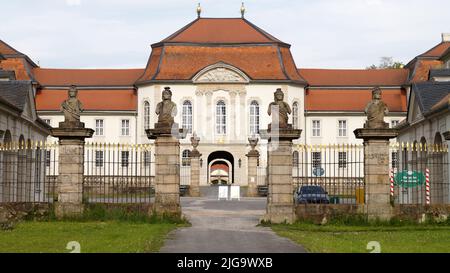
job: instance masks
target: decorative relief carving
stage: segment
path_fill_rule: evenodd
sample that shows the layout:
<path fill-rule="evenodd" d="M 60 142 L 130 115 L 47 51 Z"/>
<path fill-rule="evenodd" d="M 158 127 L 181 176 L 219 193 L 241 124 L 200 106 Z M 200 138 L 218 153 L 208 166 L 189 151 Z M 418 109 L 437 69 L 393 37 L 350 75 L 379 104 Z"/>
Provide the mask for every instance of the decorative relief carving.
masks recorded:
<path fill-rule="evenodd" d="M 216 69 L 208 71 L 197 78 L 196 82 L 246 82 L 245 79 L 235 72 L 229 69 L 225 68 L 216 68 Z"/>

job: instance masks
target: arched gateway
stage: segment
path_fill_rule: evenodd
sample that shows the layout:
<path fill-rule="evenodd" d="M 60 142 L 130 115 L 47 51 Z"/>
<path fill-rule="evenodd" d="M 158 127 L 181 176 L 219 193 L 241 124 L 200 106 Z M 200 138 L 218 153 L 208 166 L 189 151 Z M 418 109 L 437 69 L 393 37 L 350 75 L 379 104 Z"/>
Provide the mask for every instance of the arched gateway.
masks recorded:
<path fill-rule="evenodd" d="M 232 154 L 228 152 L 224 151 L 216 151 L 211 153 L 208 157 L 208 184 L 234 184 L 234 158 Z"/>

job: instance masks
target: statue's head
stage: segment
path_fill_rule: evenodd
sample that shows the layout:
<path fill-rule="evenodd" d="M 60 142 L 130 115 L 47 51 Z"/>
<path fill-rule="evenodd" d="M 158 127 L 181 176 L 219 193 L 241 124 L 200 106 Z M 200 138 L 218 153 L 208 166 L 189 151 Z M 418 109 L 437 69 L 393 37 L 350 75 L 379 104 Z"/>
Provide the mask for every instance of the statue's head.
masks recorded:
<path fill-rule="evenodd" d="M 165 100 L 171 100 L 172 94 L 171 89 L 170 91 L 170 87 L 165 87 L 162 93 L 162 99 Z"/>
<path fill-rule="evenodd" d="M 78 92 L 76 87 L 77 86 L 73 85 L 72 86 L 71 85 L 68 93 L 69 94 L 69 98 L 76 98 L 77 96 L 77 92 Z"/>
<path fill-rule="evenodd" d="M 375 87 L 372 91 L 372 99 L 375 100 L 381 100 L 381 89 L 379 87 Z"/>
<path fill-rule="evenodd" d="M 280 89 L 282 88 L 278 88 L 274 94 L 274 99 L 276 102 L 279 101 L 283 101 L 284 97 L 284 94 L 282 90 Z"/>

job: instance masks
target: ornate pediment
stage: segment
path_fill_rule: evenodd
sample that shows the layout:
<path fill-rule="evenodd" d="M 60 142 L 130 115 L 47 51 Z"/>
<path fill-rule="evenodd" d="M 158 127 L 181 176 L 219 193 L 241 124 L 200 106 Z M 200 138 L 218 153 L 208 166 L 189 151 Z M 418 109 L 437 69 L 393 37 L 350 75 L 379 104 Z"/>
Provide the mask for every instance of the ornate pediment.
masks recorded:
<path fill-rule="evenodd" d="M 249 78 L 243 72 L 236 68 L 232 66 L 223 63 L 220 63 L 207 67 L 203 69 L 193 77 L 193 82 L 196 83 L 249 83 Z"/>

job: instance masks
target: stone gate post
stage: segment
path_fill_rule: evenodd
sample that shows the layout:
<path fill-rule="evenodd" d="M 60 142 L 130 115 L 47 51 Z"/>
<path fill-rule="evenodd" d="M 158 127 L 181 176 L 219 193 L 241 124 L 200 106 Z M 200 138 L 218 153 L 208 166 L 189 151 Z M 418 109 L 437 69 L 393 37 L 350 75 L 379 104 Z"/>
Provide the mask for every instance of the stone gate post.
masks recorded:
<path fill-rule="evenodd" d="M 292 172 L 292 152 L 293 140 L 300 138 L 301 130 L 292 128 L 292 124 L 288 124 L 288 116 L 291 112 L 290 106 L 283 101 L 284 95 L 280 88 L 274 94 L 274 101 L 269 106 L 268 114 L 272 116 L 272 123 L 268 125 L 268 130 L 261 130 L 260 134 L 262 139 L 268 139 L 268 188 L 267 211 L 264 220 L 274 223 L 293 223 L 296 219 L 294 208 L 294 197 L 292 187 L 293 183 Z"/>
<path fill-rule="evenodd" d="M 162 101 L 158 103 L 156 113 L 159 117 L 154 129 L 146 129 L 148 139 L 155 139 L 155 145 L 155 196 L 154 209 L 157 214 L 162 215 L 170 215 L 181 216 L 180 197 L 180 146 L 179 139 L 183 139 L 186 135 L 186 130 L 178 128 L 178 124 L 174 122 L 174 117 L 177 113 L 176 104 L 171 101 L 172 93 L 169 87 L 165 87 L 162 93 Z"/>
<path fill-rule="evenodd" d="M 83 110 L 82 104 L 77 98 L 77 90 L 75 86 L 71 86 L 68 99 L 61 104 L 61 109 L 64 114 L 65 118 L 64 122 L 60 122 L 58 128 L 51 129 L 51 135 L 59 139 L 58 178 L 58 200 L 55 205 L 55 213 L 58 218 L 80 216 L 83 212 L 83 186 L 84 164 L 84 151 L 85 139 L 93 137 L 94 129 L 85 128 L 84 123 L 80 122 L 80 114 Z"/>
<path fill-rule="evenodd" d="M 366 199 L 365 209 L 369 219 L 389 220 L 393 215 L 393 209 L 390 203 L 389 157 L 389 140 L 397 137 L 398 133 L 395 129 L 390 129 L 388 124 L 384 122 L 384 117 L 388 112 L 387 106 L 381 99 L 381 90 L 375 87 L 372 92 L 372 100 L 367 106 L 365 111 L 367 115 L 367 120 L 363 127 L 354 131 L 356 138 L 364 140 L 364 169 L 365 191 L 365 201 Z"/>
<path fill-rule="evenodd" d="M 248 138 L 249 142 L 252 148 L 246 155 L 248 159 L 248 174 L 247 172 L 248 178 L 248 185 L 247 196 L 250 197 L 254 197 L 258 196 L 257 185 L 257 174 L 258 162 L 260 154 L 259 153 L 255 148 L 258 142 L 258 138 Z"/>
<path fill-rule="evenodd" d="M 200 158 L 202 154 L 197 150 L 197 147 L 201 138 L 197 137 L 195 133 L 194 134 L 191 138 L 191 143 L 193 147 L 193 149 L 190 154 L 191 177 L 190 181 L 189 194 L 192 197 L 199 197 L 200 195 L 200 190 L 199 186 L 200 182 Z"/>

